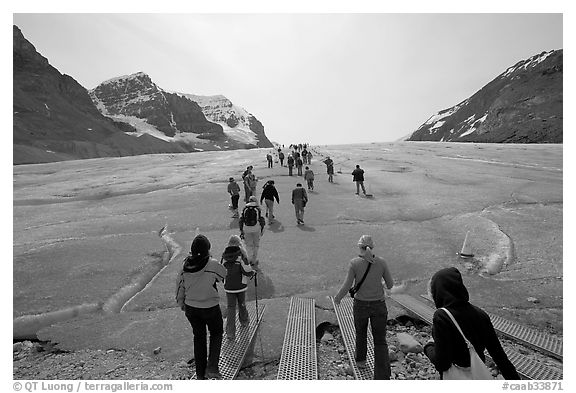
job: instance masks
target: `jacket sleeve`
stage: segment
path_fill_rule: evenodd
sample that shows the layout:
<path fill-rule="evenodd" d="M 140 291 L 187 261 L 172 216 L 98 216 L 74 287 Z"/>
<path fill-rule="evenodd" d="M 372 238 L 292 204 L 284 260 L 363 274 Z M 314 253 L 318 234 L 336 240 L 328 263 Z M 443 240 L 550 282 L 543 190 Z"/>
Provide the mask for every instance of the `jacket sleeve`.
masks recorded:
<path fill-rule="evenodd" d="M 176 300 L 177 304 L 181 307 L 183 307 L 185 303 L 185 288 L 184 284 L 183 271 L 181 271 L 177 279 Z"/>
<path fill-rule="evenodd" d="M 383 272 L 382 276 L 384 279 L 387 288 L 390 289 L 393 287 L 394 283 L 392 276 L 386 262 L 381 258 L 379 258 L 383 266 Z"/>
<path fill-rule="evenodd" d="M 454 337 L 451 336 L 451 330 L 444 319 L 440 317 L 439 313 L 443 311 L 436 310 L 433 316 L 432 335 L 435 343 L 431 345 L 427 345 L 425 352 L 426 355 L 434 365 L 438 372 L 442 375 L 442 373 L 450 368 L 452 364 L 452 352 L 453 348 L 452 344 Z"/>
<path fill-rule="evenodd" d="M 502 347 L 491 322 L 488 316 L 486 314 L 487 322 L 486 320 L 488 326 L 484 329 L 483 333 L 486 347 L 490 355 L 498 367 L 503 377 L 507 380 L 519 380 L 520 378 L 515 368 L 508 358 Z"/>
<path fill-rule="evenodd" d="M 278 204 L 279 204 L 279 195 L 276 189 L 274 187 L 274 196 Z"/>
<path fill-rule="evenodd" d="M 334 298 L 335 302 L 340 302 L 343 297 L 347 294 L 349 289 L 351 288 L 354 281 L 354 272 L 351 263 L 346 277 L 341 287 L 338 292 Z"/>

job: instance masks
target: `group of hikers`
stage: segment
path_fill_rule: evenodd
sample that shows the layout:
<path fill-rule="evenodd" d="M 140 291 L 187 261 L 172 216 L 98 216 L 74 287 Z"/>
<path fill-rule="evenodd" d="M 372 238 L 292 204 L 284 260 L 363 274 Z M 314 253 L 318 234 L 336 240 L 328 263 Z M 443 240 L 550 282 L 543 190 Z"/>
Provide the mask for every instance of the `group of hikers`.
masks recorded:
<path fill-rule="evenodd" d="M 248 329 L 249 321 L 245 295 L 249 282 L 259 271 L 258 248 L 266 223 L 256 197 L 256 179 L 249 165 L 243 175 L 246 207 L 238 215 L 239 186 L 231 176 L 228 188 L 232 201 L 230 206 L 239 221 L 240 235 L 231 235 L 218 263 L 210 254 L 211 244 L 206 236 L 199 234 L 193 239 L 189 255 L 185 259 L 178 280 L 176 300 L 192 326 L 194 341 L 194 355 L 197 379 L 221 379 L 218 364 L 222 345 L 224 326 L 216 283 L 224 283 L 227 300 L 226 337 L 233 342 L 236 336 L 236 311 L 242 329 Z M 453 267 L 440 269 L 430 279 L 429 290 L 437 309 L 433 315 L 432 339 L 424 345 L 424 352 L 444 379 L 453 378 L 455 368 L 470 367 L 472 363 L 468 343 L 473 347 L 482 361 L 487 350 L 505 379 L 521 379 L 500 344 L 488 314 L 481 309 L 469 303 L 469 296 L 459 271 Z M 389 291 L 394 285 L 393 276 L 385 260 L 372 253 L 375 245 L 371 235 L 362 235 L 357 244 L 357 256 L 350 261 L 347 275 L 333 300 L 337 306 L 348 293 L 353 299 L 353 315 L 356 338 L 355 360 L 358 367 L 366 368 L 368 329 L 370 323 L 374 344 L 374 379 L 391 379 L 391 369 L 386 335 L 388 314 L 385 300 L 386 294 L 383 283 Z M 269 224 L 274 223 L 274 201 L 281 202 L 273 180 L 269 180 L 263 187 L 259 204 L 264 201 Z M 308 200 L 306 191 L 299 182 L 291 194 L 298 225 L 303 225 L 304 208 Z M 352 174 L 357 194 L 362 190 L 365 195 L 363 171 L 357 164 Z M 328 157 L 323 161 L 327 168 L 328 181 L 333 183 L 333 161 Z M 295 146 L 303 152 L 307 145 Z M 313 182 L 308 184 L 308 189 L 313 191 Z M 207 329 L 210 337 L 208 344 Z"/>

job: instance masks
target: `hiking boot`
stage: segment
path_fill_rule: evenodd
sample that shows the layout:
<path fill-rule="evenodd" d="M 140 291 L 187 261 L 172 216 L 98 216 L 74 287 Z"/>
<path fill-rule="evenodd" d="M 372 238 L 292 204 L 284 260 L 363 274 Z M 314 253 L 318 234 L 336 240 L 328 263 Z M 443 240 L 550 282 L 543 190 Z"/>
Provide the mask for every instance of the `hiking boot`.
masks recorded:
<path fill-rule="evenodd" d="M 211 379 L 215 379 L 220 380 L 223 378 L 220 372 L 218 371 L 214 372 L 210 371 L 206 371 L 206 378 Z"/>
<path fill-rule="evenodd" d="M 365 368 L 367 365 L 366 360 L 362 360 L 360 361 L 356 361 L 357 367 L 360 368 Z"/>

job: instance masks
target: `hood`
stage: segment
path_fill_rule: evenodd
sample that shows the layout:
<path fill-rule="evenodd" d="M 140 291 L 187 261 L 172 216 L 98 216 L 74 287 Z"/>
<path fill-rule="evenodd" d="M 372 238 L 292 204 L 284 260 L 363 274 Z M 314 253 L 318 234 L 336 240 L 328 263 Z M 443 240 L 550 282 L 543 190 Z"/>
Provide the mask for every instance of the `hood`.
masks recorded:
<path fill-rule="evenodd" d="M 240 247 L 238 246 L 228 246 L 224 251 L 222 257 L 225 261 L 235 261 L 238 257 L 242 255 L 242 251 Z"/>
<path fill-rule="evenodd" d="M 256 202 L 250 202 L 245 205 L 248 206 L 259 207 L 258 203 Z"/>
<path fill-rule="evenodd" d="M 200 256 L 193 256 L 189 255 L 184 262 L 183 271 L 187 273 L 194 273 L 203 270 L 206 265 L 210 259 L 210 255 Z"/>
<path fill-rule="evenodd" d="M 469 302 L 469 295 L 467 290 L 463 283 L 461 275 L 457 268 L 451 267 L 440 270 L 434 274 L 431 280 L 430 287 L 431 294 L 437 308 L 452 306 Z"/>

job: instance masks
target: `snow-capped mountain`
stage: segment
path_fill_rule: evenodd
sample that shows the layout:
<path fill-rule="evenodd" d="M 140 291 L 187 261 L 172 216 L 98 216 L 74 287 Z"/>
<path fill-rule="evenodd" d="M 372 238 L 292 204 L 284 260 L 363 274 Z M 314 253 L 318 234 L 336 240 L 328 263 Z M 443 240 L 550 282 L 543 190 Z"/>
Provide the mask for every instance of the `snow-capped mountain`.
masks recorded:
<path fill-rule="evenodd" d="M 175 93 L 198 103 L 207 119 L 222 126 L 225 134 L 232 138 L 245 143 L 256 145 L 259 147 L 273 147 L 264 132 L 264 128 L 259 120 L 254 116 L 243 108 L 235 105 L 227 98 L 223 95 L 207 96 L 203 96 L 191 94 Z"/>
<path fill-rule="evenodd" d="M 222 95 L 216 101 L 211 98 L 166 91 L 156 85 L 147 74 L 140 72 L 134 74 L 115 78 L 105 81 L 89 92 L 93 102 L 102 114 L 116 121 L 128 123 L 137 130 L 131 134 L 137 136 L 147 134 L 163 140 L 189 146 L 197 150 L 228 149 L 242 147 L 270 147 L 262 126 L 254 117 L 241 108 L 235 106 Z M 203 103 L 200 107 L 196 100 L 200 100 Z"/>
<path fill-rule="evenodd" d="M 105 117 L 96 109 L 85 88 L 70 76 L 62 74 L 48 62 L 23 35 L 18 26 L 13 26 L 13 164 L 49 162 L 89 158 L 133 155 L 155 153 L 186 152 L 182 147 L 153 137 L 138 138 L 128 135 L 123 131 L 135 131 L 132 127 L 124 123 L 116 123 L 112 119 Z"/>
<path fill-rule="evenodd" d="M 415 131 L 404 140 L 411 141 L 493 142 L 500 143 L 563 143 L 563 50 L 554 50 L 541 53 L 510 67 L 472 96 L 452 107 L 441 111 L 432 116 Z"/>

